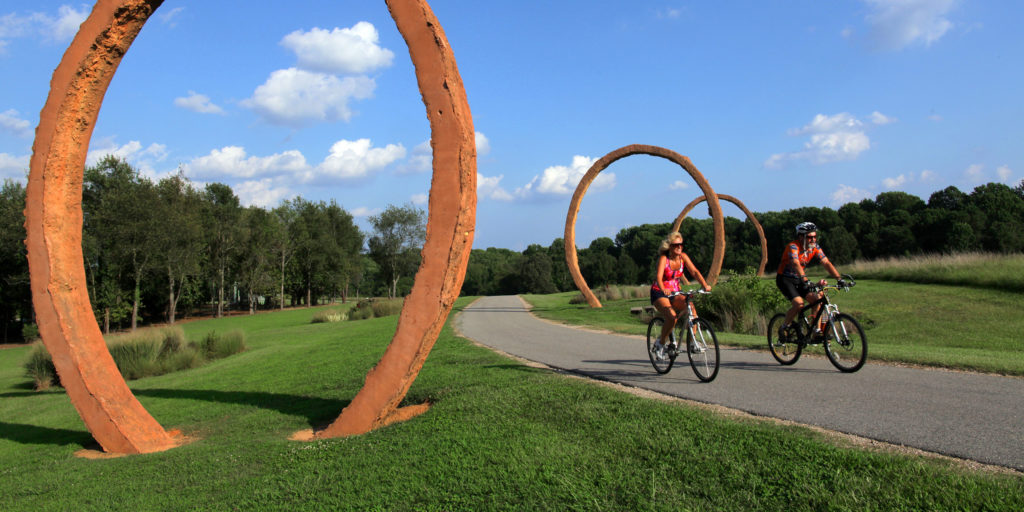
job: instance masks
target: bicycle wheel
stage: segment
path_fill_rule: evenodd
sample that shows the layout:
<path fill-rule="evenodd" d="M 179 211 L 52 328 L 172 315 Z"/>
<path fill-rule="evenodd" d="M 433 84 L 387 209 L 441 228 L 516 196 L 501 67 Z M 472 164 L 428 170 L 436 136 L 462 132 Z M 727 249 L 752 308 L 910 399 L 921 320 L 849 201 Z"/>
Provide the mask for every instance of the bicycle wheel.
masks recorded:
<path fill-rule="evenodd" d="M 846 314 L 841 313 L 828 322 L 825 335 L 824 346 L 827 357 L 836 368 L 843 372 L 850 373 L 858 371 L 865 363 L 867 352 L 867 342 L 862 328 L 854 318 Z"/>
<path fill-rule="evenodd" d="M 661 334 L 664 321 L 661 317 L 655 317 L 649 323 L 647 331 L 647 352 L 652 365 L 658 374 L 664 374 L 670 371 L 673 365 L 675 359 L 675 355 L 664 354 L 662 359 L 655 352 L 654 346 Z"/>
<path fill-rule="evenodd" d="M 793 365 L 799 358 L 802 351 L 802 345 L 796 342 L 792 333 L 786 338 L 781 337 L 779 331 L 785 319 L 785 314 L 779 313 L 772 318 L 769 323 L 767 335 L 769 348 L 772 355 L 781 365 Z"/>
<path fill-rule="evenodd" d="M 693 330 L 687 333 L 687 352 L 691 366 L 698 379 L 704 382 L 710 382 L 716 378 L 720 364 L 720 352 L 717 337 L 709 322 L 700 317 L 693 321 Z"/>

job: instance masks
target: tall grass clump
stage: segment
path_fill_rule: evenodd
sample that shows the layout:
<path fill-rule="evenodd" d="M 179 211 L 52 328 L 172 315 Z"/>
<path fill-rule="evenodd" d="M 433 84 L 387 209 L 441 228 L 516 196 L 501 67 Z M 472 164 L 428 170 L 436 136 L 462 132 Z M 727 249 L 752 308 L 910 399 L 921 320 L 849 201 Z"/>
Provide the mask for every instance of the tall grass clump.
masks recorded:
<path fill-rule="evenodd" d="M 240 330 L 233 330 L 223 334 L 220 334 L 215 331 L 209 332 L 203 339 L 201 346 L 207 359 L 216 359 L 225 357 L 239 353 L 246 349 L 244 332 Z"/>
<path fill-rule="evenodd" d="M 592 291 L 597 298 L 602 302 L 609 301 L 624 300 L 650 297 L 649 296 L 650 285 L 619 285 L 605 284 Z M 581 304 L 586 302 L 582 293 L 578 293 L 577 295 L 570 299 L 570 304 Z"/>
<path fill-rule="evenodd" d="M 34 389 L 39 390 L 44 390 L 49 388 L 54 385 L 59 385 L 56 370 L 50 355 L 41 342 L 35 342 L 27 360 L 23 366 L 26 371 L 26 376 L 32 379 Z"/>
<path fill-rule="evenodd" d="M 399 314 L 404 303 L 404 298 L 398 298 L 394 299 L 368 299 L 360 300 L 353 308 L 349 310 L 348 320 L 360 320 L 395 315 Z"/>
<path fill-rule="evenodd" d="M 154 376 L 197 367 L 212 359 L 225 357 L 244 351 L 246 347 L 244 332 L 237 330 L 221 335 L 210 333 L 199 343 L 189 342 L 181 328 L 176 326 L 160 329 L 149 329 L 133 333 L 110 336 L 106 340 L 107 347 L 119 371 L 127 381 L 150 376 Z M 52 358 L 41 343 L 37 343 L 23 366 L 27 377 L 31 378 L 35 389 L 42 390 L 60 384 Z"/>
<path fill-rule="evenodd" d="M 1024 292 L 1024 254 L 1005 254 L 974 252 L 951 254 L 936 254 L 886 258 L 869 261 L 857 261 L 843 270 L 858 279 L 873 279 L 877 280 L 965 286 L 994 289 L 1015 292 Z"/>
<path fill-rule="evenodd" d="M 319 311 L 313 315 L 311 323 L 332 323 L 348 320 L 348 314 L 346 311 L 339 309 L 325 309 Z"/>
<path fill-rule="evenodd" d="M 777 289 L 773 281 L 760 278 L 751 273 L 740 275 L 729 271 L 727 280 L 722 280 L 714 288 L 712 294 L 695 296 L 695 305 L 699 315 L 709 320 L 720 330 L 743 334 L 764 334 L 771 316 L 788 308 L 789 304 Z"/>

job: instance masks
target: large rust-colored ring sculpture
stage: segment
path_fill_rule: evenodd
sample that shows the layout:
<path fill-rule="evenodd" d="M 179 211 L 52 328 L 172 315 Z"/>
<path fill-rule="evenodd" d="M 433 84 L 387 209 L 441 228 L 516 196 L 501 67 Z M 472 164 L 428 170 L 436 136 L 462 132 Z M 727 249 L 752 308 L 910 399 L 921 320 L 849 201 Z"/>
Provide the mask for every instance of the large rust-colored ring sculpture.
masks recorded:
<path fill-rule="evenodd" d="M 564 236 L 566 261 L 571 275 L 577 287 L 581 292 L 589 305 L 596 308 L 602 307 L 601 303 L 588 286 L 580 271 L 575 242 L 575 227 L 581 202 L 588 188 L 600 172 L 619 159 L 632 155 L 643 154 L 665 158 L 681 166 L 697 184 L 707 197 L 712 198 L 707 202 L 712 212 L 714 239 L 713 263 L 706 279 L 709 284 L 714 285 L 721 270 L 724 253 L 724 220 L 717 196 L 705 178 L 687 157 L 668 149 L 657 146 L 633 144 L 614 150 L 595 162 L 587 171 L 574 192 L 567 215 Z"/>
<path fill-rule="evenodd" d="M 724 194 L 717 194 L 718 198 L 732 203 L 738 207 L 746 214 L 748 219 L 752 222 L 758 233 L 760 241 L 761 253 L 761 257 L 757 273 L 758 276 L 763 276 L 767 262 L 768 255 L 766 238 L 761 224 L 749 209 L 739 200 L 732 196 Z M 679 231 L 683 221 L 694 207 L 702 202 L 706 201 L 706 197 L 702 195 L 696 198 L 684 208 L 674 221 L 672 231 Z"/>
<path fill-rule="evenodd" d="M 34 143 L 27 189 L 26 219 L 28 256 L 33 299 L 41 336 L 72 402 L 91 433 L 106 452 L 121 454 L 146 453 L 169 449 L 177 443 L 138 402 L 125 383 L 107 349 L 89 304 L 81 249 L 82 231 L 81 198 L 84 166 L 88 145 L 105 93 L 123 55 L 162 0 L 98 0 L 55 70 Z M 389 10 L 408 45 L 431 128 L 434 160 L 426 239 L 414 286 L 402 310 L 396 334 L 378 365 L 368 373 L 365 384 L 339 418 L 317 436 L 324 437 L 363 433 L 406 415 L 398 407 L 432 347 L 461 287 L 474 234 L 476 197 L 476 150 L 471 116 L 460 75 L 440 25 L 425 0 L 387 0 Z"/>

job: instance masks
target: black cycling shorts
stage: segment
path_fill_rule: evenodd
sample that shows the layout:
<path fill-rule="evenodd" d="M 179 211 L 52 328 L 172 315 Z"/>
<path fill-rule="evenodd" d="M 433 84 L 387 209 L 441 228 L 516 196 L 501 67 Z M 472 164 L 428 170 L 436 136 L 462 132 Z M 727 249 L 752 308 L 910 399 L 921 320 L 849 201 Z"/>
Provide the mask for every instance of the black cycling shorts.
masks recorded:
<path fill-rule="evenodd" d="M 652 286 L 650 293 L 650 301 L 653 306 L 657 299 L 664 298 L 672 300 L 658 288 Z"/>
<path fill-rule="evenodd" d="M 776 281 L 777 287 L 788 300 L 792 300 L 797 297 L 803 298 L 810 293 L 809 282 L 798 278 L 777 274 Z"/>

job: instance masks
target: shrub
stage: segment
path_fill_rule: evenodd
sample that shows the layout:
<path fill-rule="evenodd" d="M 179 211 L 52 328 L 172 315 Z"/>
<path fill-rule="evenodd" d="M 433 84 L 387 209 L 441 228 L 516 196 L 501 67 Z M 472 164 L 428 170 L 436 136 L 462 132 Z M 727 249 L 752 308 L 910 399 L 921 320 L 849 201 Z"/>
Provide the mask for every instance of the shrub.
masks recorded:
<path fill-rule="evenodd" d="M 752 273 L 741 275 L 729 271 L 727 280 L 719 281 L 712 294 L 697 296 L 695 302 L 699 315 L 705 317 L 721 330 L 747 334 L 764 334 L 769 319 L 777 312 L 787 309 L 789 304 L 776 287 L 773 281 L 760 278 Z"/>
<path fill-rule="evenodd" d="M 201 344 L 201 348 L 206 357 L 212 359 L 223 358 L 243 351 L 246 349 L 244 332 L 240 330 L 234 330 L 221 335 L 214 331 L 212 331 L 205 336 Z"/>
<path fill-rule="evenodd" d="M 27 342 L 31 342 L 39 339 L 39 334 L 38 325 L 30 323 L 23 325 L 22 329 L 22 333 L 23 339 Z"/>
<path fill-rule="evenodd" d="M 395 315 L 400 312 L 404 302 L 403 298 L 381 300 L 375 299 L 365 299 L 360 301 L 348 312 L 348 320 L 361 320 L 371 318 Z"/>
<path fill-rule="evenodd" d="M 609 301 L 645 298 L 649 296 L 650 285 L 603 285 L 592 291 L 601 302 Z M 570 304 L 581 304 L 586 302 L 582 293 L 578 293 L 577 295 L 570 299 Z"/>
<path fill-rule="evenodd" d="M 159 337 L 153 336 L 124 339 L 114 344 L 109 344 L 108 348 L 122 376 L 127 380 L 136 379 L 160 374 L 162 366 L 159 361 L 162 345 Z"/>
<path fill-rule="evenodd" d="M 201 366 L 207 359 L 220 358 L 241 352 L 246 349 L 244 333 L 239 330 L 231 331 L 223 335 L 211 332 L 199 343 L 188 343 L 181 327 L 170 327 L 162 329 L 149 329 L 135 333 L 111 336 L 107 340 L 108 349 L 119 371 L 126 380 L 158 375 Z M 23 366 L 27 376 L 32 379 L 35 389 L 41 390 L 60 383 L 50 355 L 42 344 L 38 343 Z"/>
<path fill-rule="evenodd" d="M 316 312 L 312 318 L 311 323 L 332 323 L 347 320 L 348 316 L 346 311 L 339 309 L 326 309 Z"/>
<path fill-rule="evenodd" d="M 33 347 L 28 359 L 23 365 L 26 371 L 26 376 L 32 379 L 35 390 L 44 390 L 49 388 L 54 385 L 60 385 L 52 359 L 45 347 L 41 342 L 36 342 Z"/>

